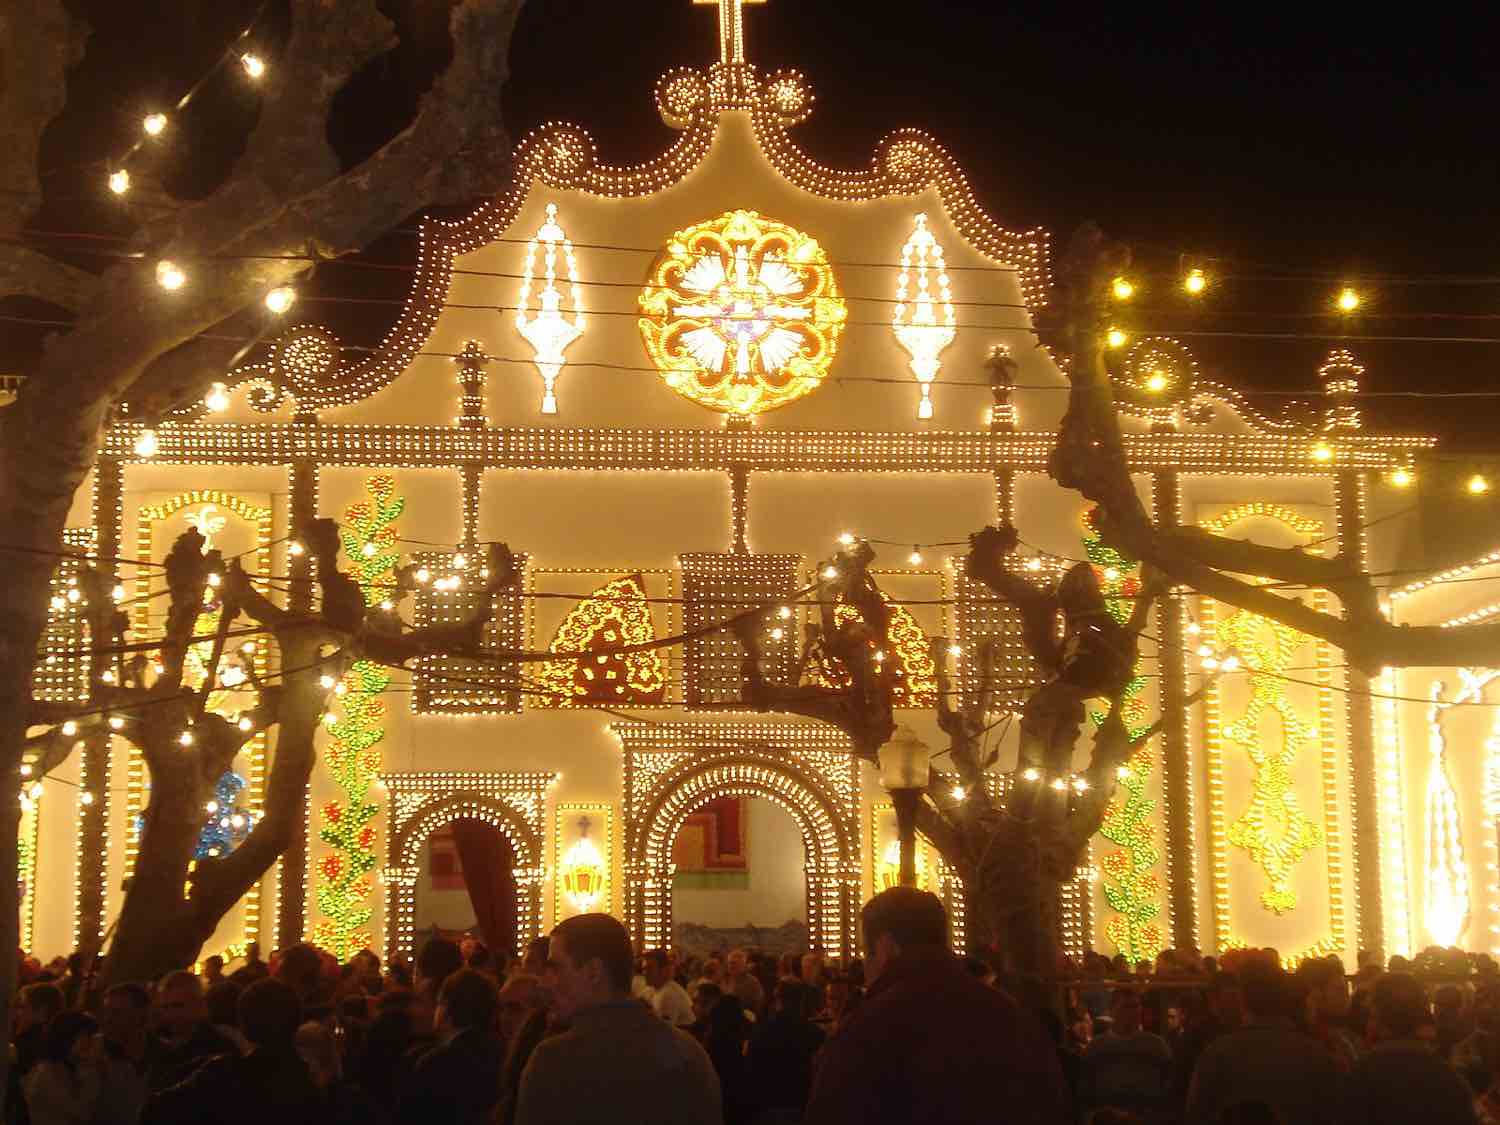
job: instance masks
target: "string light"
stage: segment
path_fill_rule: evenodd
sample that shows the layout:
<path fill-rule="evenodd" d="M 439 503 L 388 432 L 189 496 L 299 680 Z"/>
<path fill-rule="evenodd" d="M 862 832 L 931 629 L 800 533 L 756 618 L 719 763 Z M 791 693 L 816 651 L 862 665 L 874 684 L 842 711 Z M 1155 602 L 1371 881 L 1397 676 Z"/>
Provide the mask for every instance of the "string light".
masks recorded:
<path fill-rule="evenodd" d="M 1415 482 L 1415 474 L 1408 468 L 1404 466 L 1394 469 L 1388 476 L 1389 483 L 1400 490 L 1406 488 Z"/>
<path fill-rule="evenodd" d="M 1169 380 L 1164 371 L 1156 370 L 1147 378 L 1146 385 L 1147 389 L 1153 393 L 1159 393 L 1165 390 L 1169 384 Z"/>
<path fill-rule="evenodd" d="M 1326 442 L 1318 442 L 1312 448 L 1309 455 L 1317 462 L 1325 463 L 1331 461 L 1334 456 L 1333 448 Z"/>
<path fill-rule="evenodd" d="M 1110 348 L 1119 348 L 1125 345 L 1128 340 L 1127 334 L 1122 330 L 1116 327 L 1112 327 L 1107 330 L 1106 341 Z"/>
<path fill-rule="evenodd" d="M 240 56 L 240 62 L 247 75 L 252 79 L 259 79 L 265 74 L 266 65 L 263 59 L 256 54 L 247 52 Z"/>
<path fill-rule="evenodd" d="M 195 740 L 193 735 L 190 731 L 184 730 L 179 734 L 178 741 L 181 746 L 186 747 L 192 746 Z"/>
<path fill-rule="evenodd" d="M 169 260 L 163 260 L 156 263 L 156 278 L 159 285 L 169 291 L 175 291 L 181 288 L 186 282 L 186 275 L 177 264 Z"/>
<path fill-rule="evenodd" d="M 95 800 L 95 795 L 90 791 L 82 789 L 79 793 L 79 802 L 85 806 L 89 806 L 93 804 Z"/>
<path fill-rule="evenodd" d="M 912 566 L 920 566 L 923 562 L 923 556 L 919 546 L 914 546 L 908 557 L 908 563 Z"/>
<path fill-rule="evenodd" d="M 141 430 L 133 446 L 135 454 L 143 458 L 149 458 L 155 456 L 159 450 L 158 436 L 154 429 L 148 427 Z"/>
<path fill-rule="evenodd" d="M 205 396 L 204 405 L 210 412 L 221 413 L 229 409 L 230 399 L 226 384 L 222 382 L 213 382 L 209 391 Z"/>
<path fill-rule="evenodd" d="M 852 545 L 855 541 L 855 537 L 852 533 L 845 531 L 838 536 L 838 540 L 839 544 L 846 547 Z"/>
<path fill-rule="evenodd" d="M 1475 473 L 1470 477 L 1466 483 L 1466 488 L 1469 493 L 1473 495 L 1482 495 L 1486 493 L 1490 490 L 1490 483 L 1487 477 L 1480 473 Z"/>
<path fill-rule="evenodd" d="M 128 192 L 131 185 L 131 178 L 128 171 L 123 168 L 110 173 L 107 180 L 109 190 L 116 195 L 122 195 Z"/>
<path fill-rule="evenodd" d="M 951 790 L 951 796 L 956 801 L 963 801 L 967 795 L 966 790 L 963 785 L 954 785 Z"/>
<path fill-rule="evenodd" d="M 144 117 L 142 124 L 143 130 L 148 136 L 156 137 L 162 134 L 167 125 L 167 118 L 165 114 L 158 112 L 154 112 Z"/>
<path fill-rule="evenodd" d="M 1361 295 L 1353 289 L 1345 287 L 1337 296 L 1335 303 L 1339 311 L 1347 314 L 1355 312 L 1361 306 Z"/>
<path fill-rule="evenodd" d="M 1207 277 L 1202 269 L 1195 268 L 1188 271 L 1183 280 L 1183 288 L 1189 295 L 1196 296 L 1202 294 L 1207 286 Z"/>
<path fill-rule="evenodd" d="M 1115 277 L 1111 284 L 1112 293 L 1115 299 L 1122 301 L 1130 300 L 1135 292 L 1135 286 L 1130 280 L 1124 277 Z"/>

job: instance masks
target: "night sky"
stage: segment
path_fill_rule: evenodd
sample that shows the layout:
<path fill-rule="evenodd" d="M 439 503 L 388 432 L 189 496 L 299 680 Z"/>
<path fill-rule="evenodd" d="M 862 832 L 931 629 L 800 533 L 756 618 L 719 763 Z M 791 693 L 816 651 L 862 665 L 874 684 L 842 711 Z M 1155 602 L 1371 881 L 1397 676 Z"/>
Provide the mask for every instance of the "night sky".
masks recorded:
<path fill-rule="evenodd" d="M 802 69 L 819 98 L 813 116 L 796 134 L 815 157 L 834 165 L 863 166 L 883 133 L 911 125 L 931 132 L 960 158 L 989 212 L 1010 228 L 1044 225 L 1059 245 L 1079 222 L 1091 218 L 1136 246 L 1149 286 L 1133 312 L 1139 330 L 1291 334 L 1296 340 L 1189 339 L 1208 375 L 1248 390 L 1312 390 L 1318 361 L 1338 341 L 1305 338 L 1335 334 L 1496 338 L 1497 343 L 1351 342 L 1367 369 L 1366 390 L 1488 391 L 1500 352 L 1500 229 L 1494 211 L 1500 180 L 1492 117 L 1500 104 L 1494 19 L 1461 25 L 1445 9 L 1380 17 L 1367 8 L 1341 23 L 1333 13 L 1209 7 L 925 3 L 904 6 L 776 0 L 745 9 L 749 57 L 764 67 Z M 515 136 L 548 119 L 571 119 L 591 130 L 606 161 L 632 162 L 657 154 L 672 138 L 651 105 L 655 78 L 676 65 L 704 66 L 717 56 L 715 10 L 682 0 L 533 0 L 523 11 L 512 48 L 512 80 L 501 94 Z M 143 105 L 179 94 L 255 11 L 255 5 L 84 2 L 98 32 L 74 81 L 71 109 L 48 136 L 49 197 L 40 230 L 124 233 L 126 228 L 103 189 L 100 165 L 134 139 Z M 408 41 L 392 58 L 376 64 L 344 101 L 330 131 L 351 162 L 397 128 L 444 52 L 441 2 L 392 3 Z M 240 76 L 227 73 L 207 87 L 160 156 L 165 177 L 178 190 L 205 192 L 230 163 L 255 108 Z M 1364 406 L 1372 423 L 1439 433 L 1451 449 L 1493 447 L 1500 400 L 1371 399 Z M 300 308 L 354 343 L 375 343 L 396 309 L 315 301 L 317 295 L 402 295 L 404 274 L 329 267 Z M 1165 288 L 1183 253 L 1206 256 L 1217 284 L 1196 310 Z M 36 331 L 8 324 L 0 334 L 0 370 L 25 370 L 35 362 Z M 1329 315 L 1331 296 L 1344 280 L 1360 280 L 1370 311 L 1351 324 Z M 369 249 L 374 261 L 411 262 L 416 244 L 409 227 Z M 271 3 L 257 28 L 272 68 L 284 13 Z M 44 308 L 11 300 L 2 311 L 49 314 Z M 1281 400 L 1264 397 L 1256 405 L 1275 414 Z"/>

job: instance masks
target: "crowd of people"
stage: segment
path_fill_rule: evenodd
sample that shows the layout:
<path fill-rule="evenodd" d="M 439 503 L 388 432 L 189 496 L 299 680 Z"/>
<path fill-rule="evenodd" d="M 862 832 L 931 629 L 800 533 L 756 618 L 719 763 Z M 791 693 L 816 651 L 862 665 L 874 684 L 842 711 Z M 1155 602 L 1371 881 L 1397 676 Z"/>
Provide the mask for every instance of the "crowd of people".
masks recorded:
<path fill-rule="evenodd" d="M 386 964 L 367 951 L 342 964 L 310 945 L 297 945 L 264 962 L 255 948 L 229 973 L 220 957 L 155 981 L 96 987 L 98 960 L 77 956 L 45 966 L 26 961 L 14 1016 L 3 1121 L 17 1125 L 261 1125 L 581 1125 L 646 1122 L 668 1125 L 740 1125 L 1007 1122 L 1115 1125 L 1323 1125 L 1422 1122 L 1500 1125 L 1500 969 L 1486 959 L 1437 966 L 1464 972 L 1438 985 L 1407 963 L 1362 964 L 1352 983 L 1337 958 L 1308 960 L 1288 972 L 1273 951 L 1236 950 L 1216 961 L 1186 950 L 1134 967 L 1095 955 L 1060 966 L 1062 983 L 999 973 L 989 960 L 949 954 L 945 909 L 926 892 L 896 887 L 873 898 L 862 914 L 865 958 L 834 967 L 815 954 L 774 956 L 740 949 L 699 959 L 660 949 L 637 954 L 620 922 L 602 913 L 569 918 L 515 959 L 469 939 L 426 941 L 414 964 Z"/>

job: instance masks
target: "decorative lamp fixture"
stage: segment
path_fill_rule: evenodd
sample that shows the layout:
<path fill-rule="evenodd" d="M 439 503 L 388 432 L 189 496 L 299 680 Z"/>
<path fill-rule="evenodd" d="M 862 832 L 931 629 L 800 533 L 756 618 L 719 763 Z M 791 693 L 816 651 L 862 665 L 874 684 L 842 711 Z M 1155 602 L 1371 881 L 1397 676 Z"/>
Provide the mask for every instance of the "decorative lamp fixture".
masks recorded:
<path fill-rule="evenodd" d="M 546 219 L 528 244 L 521 285 L 517 301 L 516 328 L 533 350 L 535 363 L 543 379 L 544 392 L 541 410 L 542 414 L 557 414 L 555 383 L 565 362 L 564 352 L 583 334 L 584 324 L 578 268 L 573 245 L 558 222 L 556 204 L 546 205 Z M 562 253 L 570 287 L 567 312 L 563 310 L 564 296 L 557 286 L 559 249 Z M 540 280 L 541 286 L 534 309 L 531 300 L 533 284 Z M 541 274 L 537 273 L 538 250 L 542 253 Z"/>
<path fill-rule="evenodd" d="M 916 887 L 916 854 L 915 842 L 916 816 L 921 795 L 930 780 L 931 749 L 905 725 L 898 727 L 890 740 L 879 749 L 878 756 L 882 785 L 890 792 L 897 819 L 899 851 L 899 881 L 901 886 Z"/>
<path fill-rule="evenodd" d="M 589 835 L 591 820 L 583 816 L 578 823 L 580 835 L 563 856 L 559 871 L 562 890 L 573 909 L 581 913 L 591 911 L 602 901 L 608 874 L 604 858 Z"/>
<path fill-rule="evenodd" d="M 910 356 L 910 367 L 920 386 L 921 396 L 918 406 L 918 419 L 930 419 L 934 413 L 929 391 L 941 366 L 940 355 L 954 341 L 956 330 L 949 277 L 946 271 L 943 250 L 927 226 L 927 214 L 918 213 L 912 234 L 903 247 L 893 317 L 893 330 L 897 341 Z M 935 275 L 938 291 L 935 298 L 932 289 L 932 280 Z"/>

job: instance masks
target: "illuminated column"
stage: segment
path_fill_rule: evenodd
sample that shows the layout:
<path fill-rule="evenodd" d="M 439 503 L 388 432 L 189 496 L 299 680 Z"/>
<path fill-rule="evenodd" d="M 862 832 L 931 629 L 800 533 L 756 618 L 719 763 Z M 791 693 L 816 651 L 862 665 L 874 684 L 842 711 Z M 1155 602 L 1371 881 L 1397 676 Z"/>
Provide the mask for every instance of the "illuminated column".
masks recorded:
<path fill-rule="evenodd" d="M 736 554 L 748 554 L 748 484 L 749 470 L 745 464 L 735 464 L 730 467 L 731 501 L 731 551 Z"/>
<path fill-rule="evenodd" d="M 1385 944 L 1381 876 L 1378 790 L 1370 677 L 1350 666 L 1345 669 L 1347 742 L 1351 783 L 1356 898 L 1359 904 L 1358 947 L 1384 956 Z M 1365 482 L 1362 473 L 1345 471 L 1334 479 L 1339 554 L 1362 572 L 1366 569 Z"/>
<path fill-rule="evenodd" d="M 107 733 L 90 737 L 83 742 L 79 783 L 81 791 L 92 793 L 93 802 L 79 805 L 77 839 L 79 862 L 76 890 L 75 948 L 92 948 L 103 935 L 107 872 L 111 739 Z M 94 517 L 99 568 L 110 576 L 109 587 L 119 581 L 117 560 L 120 556 L 123 482 L 123 466 L 118 458 L 101 456 L 96 469 L 94 487 Z M 99 638 L 90 638 L 91 644 L 100 644 Z"/>
<path fill-rule="evenodd" d="M 1002 525 L 1014 523 L 1015 483 L 1015 474 L 1013 470 L 1006 469 L 995 472 L 996 500 L 996 515 L 998 522 Z"/>
<path fill-rule="evenodd" d="M 295 834 L 291 844 L 281 858 L 278 874 L 278 907 L 276 929 L 276 946 L 283 949 L 302 941 L 307 896 L 308 828 L 309 818 L 308 793 L 305 789 L 303 799 L 303 831 Z M 316 517 L 318 502 L 318 463 L 310 459 L 299 459 L 291 465 L 289 475 L 289 533 L 295 537 L 300 529 Z M 288 554 L 289 577 L 288 609 L 294 613 L 308 613 L 313 605 L 312 561 L 309 554 Z M 261 933 L 246 936 L 259 941 Z"/>
<path fill-rule="evenodd" d="M 1198 945 L 1196 910 L 1190 747 L 1188 735 L 1187 694 L 1183 601 L 1179 595 L 1168 595 L 1158 603 L 1157 612 L 1161 685 L 1160 707 L 1163 718 L 1163 790 L 1165 801 L 1166 851 L 1173 945 L 1180 949 Z M 1153 501 L 1155 524 L 1165 531 L 1180 523 L 1181 485 L 1176 471 L 1159 471 L 1153 475 Z"/>

